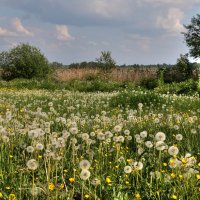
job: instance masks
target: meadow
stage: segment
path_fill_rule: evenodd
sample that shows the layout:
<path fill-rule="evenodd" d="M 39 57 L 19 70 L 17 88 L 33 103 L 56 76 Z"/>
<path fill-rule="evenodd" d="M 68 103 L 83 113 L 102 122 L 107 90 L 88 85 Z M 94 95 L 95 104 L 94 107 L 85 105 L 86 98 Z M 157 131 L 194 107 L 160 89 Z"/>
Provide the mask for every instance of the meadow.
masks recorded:
<path fill-rule="evenodd" d="M 15 200 L 19 199 L 34 200 L 65 200 L 81 200 L 85 199 L 94 200 L 130 200 L 134 199 L 151 200 L 166 200 L 170 199 L 191 200 L 198 200 L 200 195 L 200 116 L 200 100 L 198 95 L 194 96 L 167 94 L 161 94 L 151 91 L 128 89 L 110 92 L 87 92 L 69 91 L 64 89 L 54 90 L 2 88 L 0 90 L 0 199 Z"/>

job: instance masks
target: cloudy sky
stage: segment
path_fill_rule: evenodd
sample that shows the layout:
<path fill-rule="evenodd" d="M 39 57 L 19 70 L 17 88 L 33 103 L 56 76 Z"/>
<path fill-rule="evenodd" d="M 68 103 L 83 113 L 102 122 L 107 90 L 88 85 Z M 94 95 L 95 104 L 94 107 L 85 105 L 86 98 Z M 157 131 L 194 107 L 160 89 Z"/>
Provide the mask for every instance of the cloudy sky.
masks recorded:
<path fill-rule="evenodd" d="M 0 51 L 7 50 L 13 47 L 21 42 L 28 43 L 41 49 L 41 50 L 50 61 L 57 61 L 66 64 L 83 61 L 93 61 L 100 56 L 100 52 L 104 50 L 108 50 L 112 52 L 112 57 L 116 60 L 117 64 L 140 64 L 175 63 L 180 54 L 188 53 L 188 49 L 184 41 L 183 35 L 180 33 L 184 31 L 183 24 L 188 24 L 193 16 L 200 12 L 200 0 L 0 0 Z"/>

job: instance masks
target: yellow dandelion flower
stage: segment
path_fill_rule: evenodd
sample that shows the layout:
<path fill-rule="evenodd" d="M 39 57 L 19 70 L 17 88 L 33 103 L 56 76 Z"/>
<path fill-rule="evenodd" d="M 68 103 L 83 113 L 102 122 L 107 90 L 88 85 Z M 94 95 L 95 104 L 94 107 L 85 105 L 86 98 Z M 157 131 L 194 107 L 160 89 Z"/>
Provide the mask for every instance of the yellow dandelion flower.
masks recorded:
<path fill-rule="evenodd" d="M 182 158 L 181 160 L 183 164 L 186 164 L 187 163 L 187 159 L 186 158 Z"/>
<path fill-rule="evenodd" d="M 197 174 L 196 177 L 199 181 L 200 178 L 200 174 Z"/>
<path fill-rule="evenodd" d="M 140 199 L 141 197 L 142 196 L 138 193 L 136 193 L 135 196 L 136 199 Z"/>
<path fill-rule="evenodd" d="M 64 187 L 64 184 L 60 184 L 59 187 L 60 189 L 64 189 L 65 185 Z"/>
<path fill-rule="evenodd" d="M 166 168 L 167 164 L 168 163 L 163 163 L 163 167 L 164 165 Z"/>
<path fill-rule="evenodd" d="M 170 175 L 173 179 L 174 177 L 175 179 L 176 175 L 175 173 L 171 173 Z"/>
<path fill-rule="evenodd" d="M 8 198 L 8 200 L 17 200 L 16 196 L 14 195 L 16 194 L 10 194 Z"/>
<path fill-rule="evenodd" d="M 106 183 L 110 184 L 112 182 L 110 178 L 111 177 L 106 177 Z"/>
<path fill-rule="evenodd" d="M 182 179 L 183 177 L 183 175 L 179 175 L 179 178 Z"/>
<path fill-rule="evenodd" d="M 171 197 L 171 199 L 175 199 L 176 200 L 177 198 L 177 196 L 173 194 Z"/>
<path fill-rule="evenodd" d="M 70 183 L 74 183 L 75 182 L 75 178 L 71 178 L 73 177 L 69 178 Z"/>
<path fill-rule="evenodd" d="M 129 185 L 129 181 L 126 181 L 125 184 L 128 185 Z"/>
<path fill-rule="evenodd" d="M 55 189 L 55 185 L 53 183 L 49 183 L 49 190 L 51 190 L 51 191 Z"/>
<path fill-rule="evenodd" d="M 87 199 L 90 197 L 87 193 L 85 196 L 86 200 Z"/>

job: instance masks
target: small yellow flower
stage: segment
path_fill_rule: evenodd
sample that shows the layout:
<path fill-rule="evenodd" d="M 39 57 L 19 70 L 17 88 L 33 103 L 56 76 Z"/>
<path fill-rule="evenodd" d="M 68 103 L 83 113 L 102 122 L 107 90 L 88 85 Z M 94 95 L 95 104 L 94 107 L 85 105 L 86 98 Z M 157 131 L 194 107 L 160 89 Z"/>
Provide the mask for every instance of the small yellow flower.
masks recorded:
<path fill-rule="evenodd" d="M 65 174 L 66 173 L 69 171 L 66 169 L 63 170 Z"/>
<path fill-rule="evenodd" d="M 60 189 L 64 189 L 65 185 L 64 187 L 64 184 L 60 184 L 59 187 Z"/>
<path fill-rule="evenodd" d="M 168 163 L 163 163 L 163 167 L 164 165 L 166 168 L 167 164 Z"/>
<path fill-rule="evenodd" d="M 174 177 L 175 179 L 176 175 L 175 173 L 171 173 L 170 175 L 173 179 Z"/>
<path fill-rule="evenodd" d="M 166 171 L 165 170 L 161 170 L 161 173 L 165 173 Z"/>
<path fill-rule="evenodd" d="M 200 178 L 200 174 L 197 174 L 196 177 L 199 181 Z"/>
<path fill-rule="evenodd" d="M 90 197 L 87 193 L 85 196 L 86 200 L 87 199 Z"/>
<path fill-rule="evenodd" d="M 8 189 L 6 190 L 10 190 L 10 187 L 8 186 L 4 188 Z"/>
<path fill-rule="evenodd" d="M 42 159 L 42 156 L 40 155 L 37 156 L 39 157 L 37 158 Z"/>
<path fill-rule="evenodd" d="M 75 178 L 71 178 L 73 177 L 69 178 L 70 183 L 74 183 L 75 182 Z"/>
<path fill-rule="evenodd" d="M 142 196 L 138 193 L 136 193 L 135 196 L 136 199 L 140 199 L 141 197 Z"/>
<path fill-rule="evenodd" d="M 179 178 L 182 179 L 183 177 L 183 175 L 179 175 Z"/>
<path fill-rule="evenodd" d="M 120 168 L 118 167 L 120 166 L 115 166 L 116 169 Z"/>
<path fill-rule="evenodd" d="M 200 167 L 200 161 L 198 164 L 198 167 Z"/>
<path fill-rule="evenodd" d="M 177 198 L 177 196 L 173 194 L 171 197 L 171 199 L 175 199 L 176 200 Z"/>
<path fill-rule="evenodd" d="M 187 159 L 186 158 L 182 158 L 181 160 L 183 164 L 186 164 L 187 163 Z"/>
<path fill-rule="evenodd" d="M 10 194 L 8 198 L 8 200 L 17 200 L 16 196 L 14 195 L 16 194 Z"/>
<path fill-rule="evenodd" d="M 55 189 L 55 185 L 53 183 L 49 183 L 49 190 L 51 190 L 51 191 Z"/>
<path fill-rule="evenodd" d="M 3 196 L 3 195 L 0 191 L 0 198 L 4 197 Z"/>
<path fill-rule="evenodd" d="M 13 158 L 13 155 L 9 155 L 10 158 Z"/>
<path fill-rule="evenodd" d="M 110 184 L 112 182 L 110 178 L 111 177 L 106 177 L 106 183 Z"/>
<path fill-rule="evenodd" d="M 125 184 L 128 185 L 129 185 L 129 181 L 126 181 Z"/>

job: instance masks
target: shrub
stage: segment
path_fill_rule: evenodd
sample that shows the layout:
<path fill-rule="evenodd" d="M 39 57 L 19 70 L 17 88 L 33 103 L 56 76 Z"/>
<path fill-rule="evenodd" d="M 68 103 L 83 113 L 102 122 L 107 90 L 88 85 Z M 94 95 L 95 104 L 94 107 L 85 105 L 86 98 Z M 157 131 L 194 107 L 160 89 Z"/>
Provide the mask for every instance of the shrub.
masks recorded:
<path fill-rule="evenodd" d="M 28 44 L 21 44 L 17 46 L 6 52 L 2 52 L 0 55 L 0 65 L 3 69 L 2 75 L 3 79 L 8 80 L 10 80 L 16 78 L 23 78 L 27 79 L 36 78 L 42 78 L 47 77 L 50 71 L 50 67 L 49 66 L 48 61 L 45 57 L 40 51 L 39 49 Z"/>
<path fill-rule="evenodd" d="M 140 86 L 149 90 L 156 88 L 158 85 L 158 80 L 155 78 L 146 78 L 144 79 L 140 82 Z"/>

